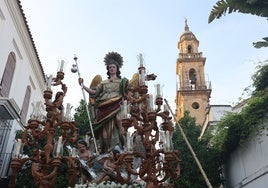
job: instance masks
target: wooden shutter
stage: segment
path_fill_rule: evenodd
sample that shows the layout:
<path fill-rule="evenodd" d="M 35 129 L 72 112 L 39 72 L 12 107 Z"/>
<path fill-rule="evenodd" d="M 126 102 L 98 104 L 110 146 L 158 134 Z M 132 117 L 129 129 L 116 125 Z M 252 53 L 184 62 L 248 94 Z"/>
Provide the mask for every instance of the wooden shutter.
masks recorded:
<path fill-rule="evenodd" d="M 29 106 L 30 99 L 31 93 L 31 87 L 29 86 L 27 86 L 24 99 L 21 112 L 21 121 L 25 123 L 26 123 L 26 118 Z"/>
<path fill-rule="evenodd" d="M 8 97 L 9 95 L 10 90 L 13 78 L 15 68 L 16 60 L 15 54 L 12 52 L 11 52 L 8 57 L 7 61 L 3 75 L 1 82 L 1 86 L 0 95 L 4 97 Z"/>

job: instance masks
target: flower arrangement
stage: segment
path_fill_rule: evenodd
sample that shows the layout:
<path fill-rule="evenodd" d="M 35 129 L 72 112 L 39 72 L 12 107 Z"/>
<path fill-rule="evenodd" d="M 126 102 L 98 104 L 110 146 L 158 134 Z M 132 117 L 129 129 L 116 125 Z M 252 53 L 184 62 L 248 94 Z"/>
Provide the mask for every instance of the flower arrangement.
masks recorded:
<path fill-rule="evenodd" d="M 123 184 L 117 183 L 110 181 L 105 181 L 107 182 L 102 182 L 98 184 L 94 183 L 86 184 L 77 184 L 76 183 L 75 188 L 143 188 L 145 187 L 145 183 L 144 181 L 138 182 L 131 184 Z"/>

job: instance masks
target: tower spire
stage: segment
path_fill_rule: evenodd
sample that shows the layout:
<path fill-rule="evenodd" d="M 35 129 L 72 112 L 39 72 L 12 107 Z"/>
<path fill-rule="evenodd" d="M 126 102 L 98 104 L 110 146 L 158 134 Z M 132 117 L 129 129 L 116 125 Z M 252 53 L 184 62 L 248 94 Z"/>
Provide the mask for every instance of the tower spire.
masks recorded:
<path fill-rule="evenodd" d="M 187 22 L 187 18 L 185 18 L 185 31 L 189 31 L 189 28 Z"/>

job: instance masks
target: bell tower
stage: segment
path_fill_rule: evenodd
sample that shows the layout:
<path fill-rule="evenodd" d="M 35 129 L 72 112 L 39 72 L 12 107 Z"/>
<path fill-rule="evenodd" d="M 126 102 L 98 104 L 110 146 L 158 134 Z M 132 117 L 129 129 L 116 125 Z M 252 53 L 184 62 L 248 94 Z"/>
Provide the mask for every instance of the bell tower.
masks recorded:
<path fill-rule="evenodd" d="M 175 103 L 176 101 L 176 116 L 177 120 L 183 117 L 185 110 L 189 111 L 191 116 L 196 118 L 196 124 L 203 126 L 205 118 L 206 109 L 209 104 L 209 100 L 211 93 L 211 85 L 207 86 L 205 78 L 204 70 L 206 58 L 203 57 L 202 52 L 198 51 L 199 42 L 193 33 L 189 29 L 187 24 L 187 20 L 185 20 L 185 27 L 184 31 L 180 37 L 178 44 L 179 54 L 176 64 L 176 72 L 178 80 L 177 87 Z"/>

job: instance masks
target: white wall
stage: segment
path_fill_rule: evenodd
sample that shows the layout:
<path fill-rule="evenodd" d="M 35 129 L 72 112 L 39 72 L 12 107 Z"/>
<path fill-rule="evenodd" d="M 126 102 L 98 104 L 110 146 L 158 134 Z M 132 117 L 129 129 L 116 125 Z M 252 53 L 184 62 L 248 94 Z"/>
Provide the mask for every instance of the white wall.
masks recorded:
<path fill-rule="evenodd" d="M 227 164 L 226 165 L 226 170 L 227 188 L 235 187 L 258 188 L 268 188 L 268 136 L 267 138 L 268 131 L 264 130 L 263 135 L 255 138 L 251 138 L 248 142 L 242 145 L 236 150 L 231 154 Z M 266 124 L 268 125 L 268 121 Z"/>
<path fill-rule="evenodd" d="M 25 20 L 21 13 L 22 13 L 19 5 L 17 0 L 0 0 L 0 78 L 1 80 L 4 70 L 8 56 L 10 52 L 14 52 L 16 57 L 16 67 L 14 71 L 14 75 L 10 91 L 9 98 L 13 98 L 16 104 L 19 108 L 21 110 L 27 86 L 30 85 L 31 89 L 31 93 L 30 104 L 28 109 L 27 118 L 28 119 L 32 111 L 32 107 L 31 103 L 38 101 L 43 100 L 43 92 L 45 88 L 45 81 L 44 76 L 43 69 L 40 65 L 40 61 L 36 53 L 35 48 L 29 34 L 28 28 L 26 27 Z M 11 153 L 14 141 L 15 131 L 22 128 L 20 120 L 14 120 L 12 127 L 11 132 L 8 138 L 8 142 L 5 153 Z"/>
<path fill-rule="evenodd" d="M 210 106 L 207 113 L 206 114 L 205 120 L 203 124 L 202 130 L 199 138 L 201 138 L 206 130 L 209 126 L 216 125 L 216 123 L 220 121 L 223 116 L 226 115 L 227 112 L 231 112 L 232 111 L 232 107 L 229 105 L 210 105 Z"/>

